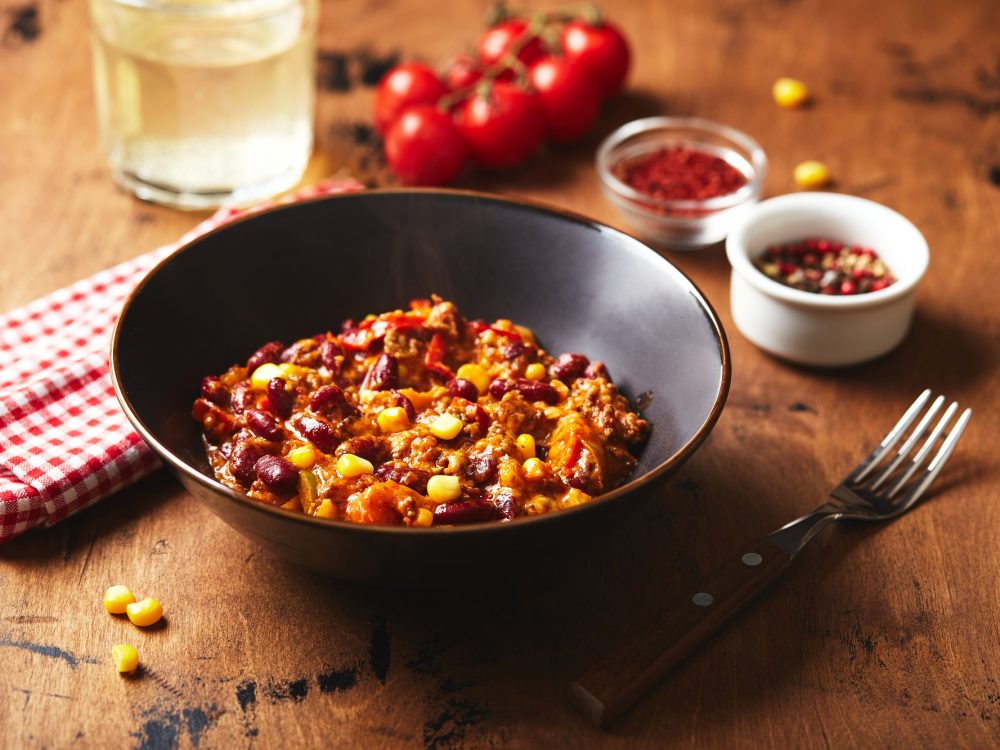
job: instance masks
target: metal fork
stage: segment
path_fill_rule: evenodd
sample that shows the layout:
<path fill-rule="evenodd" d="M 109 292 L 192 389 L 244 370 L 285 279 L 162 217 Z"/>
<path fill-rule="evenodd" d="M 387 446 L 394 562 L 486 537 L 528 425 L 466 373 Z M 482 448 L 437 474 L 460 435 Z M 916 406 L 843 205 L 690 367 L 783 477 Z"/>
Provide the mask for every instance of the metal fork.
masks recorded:
<path fill-rule="evenodd" d="M 971 417 L 971 409 L 965 410 L 947 435 L 948 427 L 959 407 L 953 401 L 914 456 L 904 465 L 945 402 L 944 396 L 938 396 L 924 413 L 932 394 L 928 388 L 917 398 L 877 447 L 830 493 L 832 500 L 775 531 L 743 551 L 634 638 L 622 644 L 589 669 L 570 686 L 570 700 L 598 726 L 607 726 L 644 695 L 674 666 L 693 651 L 768 584 L 820 530 L 839 520 L 882 521 L 898 517 L 914 506 L 943 468 Z M 922 417 L 893 457 L 889 454 L 923 412 Z M 944 442 L 926 468 L 920 468 L 940 441 Z"/>

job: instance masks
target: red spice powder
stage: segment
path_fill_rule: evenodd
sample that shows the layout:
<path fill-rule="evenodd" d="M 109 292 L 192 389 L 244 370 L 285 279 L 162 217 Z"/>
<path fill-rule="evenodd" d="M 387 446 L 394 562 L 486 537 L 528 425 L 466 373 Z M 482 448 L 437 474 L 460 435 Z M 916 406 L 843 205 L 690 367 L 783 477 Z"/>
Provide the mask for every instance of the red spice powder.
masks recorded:
<path fill-rule="evenodd" d="M 704 200 L 735 192 L 747 183 L 747 178 L 740 170 L 716 155 L 682 146 L 661 149 L 655 152 L 619 165 L 615 170 L 616 177 L 635 190 L 660 200 Z"/>

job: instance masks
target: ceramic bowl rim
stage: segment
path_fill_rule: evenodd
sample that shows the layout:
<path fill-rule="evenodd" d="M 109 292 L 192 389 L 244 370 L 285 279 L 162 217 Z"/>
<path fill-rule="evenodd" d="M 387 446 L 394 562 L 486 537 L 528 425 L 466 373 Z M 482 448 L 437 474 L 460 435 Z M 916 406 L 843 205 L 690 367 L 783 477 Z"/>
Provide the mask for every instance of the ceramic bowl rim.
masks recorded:
<path fill-rule="evenodd" d="M 737 220 L 731 228 L 726 239 L 726 253 L 733 272 L 766 296 L 803 307 L 821 310 L 856 309 L 879 306 L 895 301 L 913 292 L 925 274 L 929 263 L 929 248 L 925 237 L 915 225 L 903 215 L 883 204 L 860 197 L 831 192 L 808 192 L 787 194 L 767 199 L 753 206 L 749 212 Z M 904 233 L 910 235 L 906 240 L 916 252 L 915 264 L 893 284 L 881 290 L 852 296 L 825 295 L 794 289 L 768 277 L 752 264 L 746 236 L 759 222 L 792 210 L 812 209 L 829 214 L 846 213 L 859 206 L 882 213 L 890 221 L 897 223 Z"/>

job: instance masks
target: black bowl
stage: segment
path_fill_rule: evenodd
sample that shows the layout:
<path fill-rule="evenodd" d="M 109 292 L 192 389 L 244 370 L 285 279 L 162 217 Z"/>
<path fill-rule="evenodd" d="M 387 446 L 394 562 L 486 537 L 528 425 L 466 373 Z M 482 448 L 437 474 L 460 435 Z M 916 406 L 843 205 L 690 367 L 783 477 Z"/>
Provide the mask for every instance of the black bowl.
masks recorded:
<path fill-rule="evenodd" d="M 425 578 L 429 570 L 452 577 L 506 570 L 545 554 L 571 555 L 583 551 L 590 533 L 599 532 L 655 494 L 655 490 L 703 441 L 721 413 L 731 380 L 728 347 L 720 321 L 700 292 L 678 269 L 636 239 L 592 221 L 530 203 L 465 192 L 408 190 L 363 192 L 323 198 L 263 211 L 211 232 L 183 246 L 153 269 L 126 302 L 113 335 L 111 369 L 117 396 L 134 427 L 192 493 L 234 528 L 286 559 L 345 579 L 403 583 Z M 546 516 L 475 526 L 420 529 L 365 526 L 313 518 L 257 502 L 217 482 L 212 476 L 191 411 L 202 378 L 245 360 L 261 343 L 275 339 L 287 342 L 338 326 L 343 319 L 393 309 L 432 292 L 453 300 L 469 317 L 510 318 L 533 329 L 548 352 L 577 351 L 606 362 L 616 383 L 630 398 L 649 391 L 643 414 L 654 426 L 631 481 L 590 504 Z"/>

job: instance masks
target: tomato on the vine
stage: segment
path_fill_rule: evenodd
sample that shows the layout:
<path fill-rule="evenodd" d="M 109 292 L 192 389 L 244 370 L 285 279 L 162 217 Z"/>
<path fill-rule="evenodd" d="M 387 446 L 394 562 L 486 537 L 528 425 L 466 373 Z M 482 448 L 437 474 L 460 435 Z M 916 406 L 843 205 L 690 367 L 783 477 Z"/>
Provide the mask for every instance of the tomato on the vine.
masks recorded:
<path fill-rule="evenodd" d="M 482 78 L 483 70 L 481 66 L 468 55 L 462 54 L 452 58 L 446 65 L 443 77 L 445 84 L 450 91 L 455 91 L 467 88 Z"/>
<path fill-rule="evenodd" d="M 536 150 L 540 144 L 544 127 L 543 116 L 537 97 L 510 83 L 495 81 L 487 94 L 477 94 L 464 101 L 457 110 L 456 119 L 459 130 L 477 161 L 484 166 L 499 169 L 513 167 L 528 159 Z"/>
<path fill-rule="evenodd" d="M 605 98 L 614 94 L 622 88 L 630 66 L 631 54 L 627 41 L 618 29 L 607 21 L 603 21 L 595 25 L 582 20 L 577 20 L 569 23 L 562 32 L 561 44 L 565 57 L 572 62 L 581 66 L 601 82 Z"/>
<path fill-rule="evenodd" d="M 502 22 L 486 30 L 479 40 L 477 47 L 480 62 L 486 67 L 500 62 L 522 34 L 527 33 L 530 23 L 524 19 L 514 18 Z M 518 52 L 516 58 L 526 65 L 530 65 L 537 59 L 545 54 L 545 49 L 540 38 L 537 37 L 527 42 Z"/>
<path fill-rule="evenodd" d="M 562 57 L 545 56 L 530 67 L 529 78 L 533 87 L 537 93 L 543 114 L 546 138 L 555 143 L 569 143 L 583 136 L 591 127 L 596 119 L 602 99 L 602 84 L 583 67 L 575 64 Z"/>
<path fill-rule="evenodd" d="M 424 104 L 410 107 L 404 110 L 388 130 L 385 139 L 385 153 L 389 165 L 405 184 L 435 186 L 449 183 L 460 171 L 466 158 L 467 148 L 464 139 L 450 116 L 431 105 Z"/>
<path fill-rule="evenodd" d="M 406 63 L 394 67 L 380 81 L 376 92 L 375 105 L 375 113 L 376 125 L 380 133 L 385 133 L 404 109 L 410 106 L 425 104 L 432 105 L 449 92 L 433 69 L 426 65 L 418 63 Z"/>

